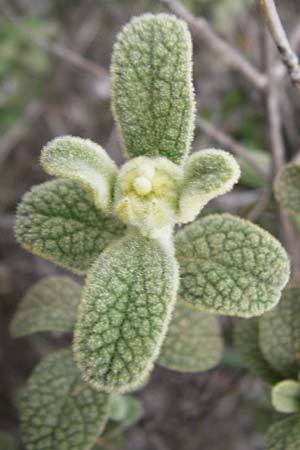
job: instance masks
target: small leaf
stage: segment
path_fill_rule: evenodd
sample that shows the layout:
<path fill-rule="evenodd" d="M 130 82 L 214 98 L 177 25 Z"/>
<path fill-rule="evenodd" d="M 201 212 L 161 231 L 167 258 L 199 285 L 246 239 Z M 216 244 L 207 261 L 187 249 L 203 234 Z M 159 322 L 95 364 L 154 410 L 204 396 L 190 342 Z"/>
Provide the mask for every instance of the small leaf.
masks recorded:
<path fill-rule="evenodd" d="M 76 182 L 62 179 L 44 183 L 35 187 L 25 195 L 18 208 L 16 228 L 16 236 L 18 241 L 26 250 L 51 261 L 78 274 L 84 274 L 99 254 L 111 241 L 120 237 L 124 234 L 125 226 L 118 220 L 101 212 L 94 206 L 88 193 Z"/>
<path fill-rule="evenodd" d="M 268 363 L 261 351 L 259 343 L 259 322 L 258 318 L 251 318 L 253 319 L 241 320 L 234 324 L 234 344 L 237 351 L 238 351 L 242 361 L 250 371 L 261 378 L 268 383 L 273 384 L 279 381 L 281 377 Z"/>
<path fill-rule="evenodd" d="M 271 366 L 285 377 L 297 377 L 300 369 L 300 287 L 296 286 L 290 286 L 284 290 L 282 299 L 276 308 L 261 317 L 259 322 L 260 336 L 260 346 L 265 357 Z"/>
<path fill-rule="evenodd" d="M 215 317 L 198 311 L 178 300 L 176 304 L 172 319 L 169 326 L 166 338 L 163 344 L 161 352 L 158 361 L 159 364 L 167 368 L 183 372 L 195 372 L 208 370 L 218 364 L 221 360 L 223 349 L 223 344 L 220 327 L 219 323 Z"/>
<path fill-rule="evenodd" d="M 117 423 L 111 424 L 110 428 L 109 425 L 105 432 L 106 435 L 112 437 L 118 435 L 134 424 L 142 417 L 143 413 L 143 408 L 141 402 L 137 399 L 131 396 L 119 395 L 114 395 L 111 402 L 111 406 L 110 419 Z"/>
<path fill-rule="evenodd" d="M 113 244 L 105 250 L 95 262 L 87 278 L 79 310 L 79 317 L 75 331 L 74 348 L 77 361 L 87 381 L 96 388 L 108 391 L 123 392 L 139 387 L 148 375 L 159 352 L 167 327 L 174 304 L 177 287 L 177 268 L 175 259 L 169 249 L 163 248 L 159 241 L 132 234 Z"/>
<path fill-rule="evenodd" d="M 291 213 L 300 214 L 300 164 L 294 163 L 290 163 L 282 168 L 276 177 L 274 185 L 274 189 L 275 195 L 277 200 L 283 208 L 287 209 Z"/>
<path fill-rule="evenodd" d="M 211 149 L 207 149 L 193 154 L 188 160 L 185 167 L 183 189 L 180 201 L 180 220 L 185 223 L 194 220 L 201 210 L 210 200 L 231 190 L 233 186 L 238 180 L 240 176 L 240 168 L 233 156 L 226 152 L 221 150 Z"/>
<path fill-rule="evenodd" d="M 106 210 L 110 208 L 112 197 L 112 192 L 117 171 L 115 163 L 99 145 L 89 140 L 71 136 L 63 136 L 55 139 L 50 142 L 43 148 L 41 156 L 41 163 L 45 171 L 50 174 L 70 179 L 79 183 L 90 193 L 97 207 Z"/>
<path fill-rule="evenodd" d="M 194 96 L 192 82 L 192 46 L 190 34 L 185 23 L 171 15 L 163 14 L 154 15 L 148 14 L 141 17 L 135 18 L 122 30 L 114 47 L 111 70 L 112 77 L 113 109 L 123 143 L 125 151 L 130 158 L 142 155 L 147 156 L 163 156 L 176 163 L 182 163 L 189 150 L 194 126 Z"/>
<path fill-rule="evenodd" d="M 287 413 L 295 413 L 300 411 L 300 383 L 296 381 L 292 380 L 284 380 L 274 386 L 272 390 L 272 403 L 275 409 L 280 412 Z"/>
<path fill-rule="evenodd" d="M 267 434 L 267 450 L 299 450 L 300 446 L 300 419 L 299 415 L 293 415 L 281 420 L 276 422 L 269 427 Z"/>
<path fill-rule="evenodd" d="M 110 408 L 109 396 L 105 393 L 95 391 L 83 381 L 80 374 L 73 361 L 72 353 L 68 350 L 61 350 L 48 356 L 36 367 L 22 391 L 19 405 L 20 411 L 22 436 L 27 450 L 88 450 L 95 443 L 97 436 L 101 434 L 107 421 Z"/>
<path fill-rule="evenodd" d="M 12 336 L 17 337 L 41 331 L 70 331 L 74 328 L 77 315 L 77 310 L 80 298 L 81 290 L 81 286 L 69 277 L 65 276 L 51 276 L 41 280 L 28 290 L 17 309 L 10 328 Z"/>
<path fill-rule="evenodd" d="M 185 301 L 192 304 L 200 310 L 208 312 L 245 317 L 259 315 L 275 306 L 280 299 L 281 291 L 286 284 L 289 276 L 289 261 L 286 253 L 279 242 L 268 233 L 252 223 L 228 214 L 208 216 L 186 227 L 177 234 L 176 241 L 177 256 L 181 271 L 181 282 L 179 296 Z"/>

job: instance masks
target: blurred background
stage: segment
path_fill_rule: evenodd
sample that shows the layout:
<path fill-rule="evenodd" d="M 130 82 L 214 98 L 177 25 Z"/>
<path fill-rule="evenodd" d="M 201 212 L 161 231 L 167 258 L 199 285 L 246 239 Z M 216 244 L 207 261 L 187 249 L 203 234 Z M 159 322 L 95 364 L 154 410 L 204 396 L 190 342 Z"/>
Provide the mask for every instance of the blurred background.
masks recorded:
<path fill-rule="evenodd" d="M 41 277 L 63 271 L 21 249 L 14 239 L 13 228 L 16 207 L 24 191 L 48 178 L 39 165 L 40 150 L 45 143 L 56 136 L 68 134 L 90 138 L 102 145 L 119 164 L 123 161 L 110 107 L 109 65 L 113 43 L 117 32 L 132 16 L 148 12 L 169 11 L 157 0 L 0 0 L 0 297 L 0 437 L 5 432 L 13 433 L 19 445 L 18 416 L 14 404 L 15 394 L 42 355 L 66 344 L 65 339 L 58 334 L 11 339 L 8 330 L 10 319 L 25 290 Z M 126 438 L 119 449 L 134 450 L 259 450 L 264 448 L 264 432 L 269 420 L 269 410 L 265 398 L 265 388 L 242 368 L 231 347 L 231 319 L 222 319 L 226 341 L 226 352 L 221 366 L 204 374 L 186 375 L 156 368 L 147 387 L 138 395 L 144 404 L 144 417 L 126 433 Z M 255 159 L 259 166 L 267 170 L 271 165 L 264 97 L 236 71 L 228 67 L 200 39 L 194 38 L 194 80 L 197 98 L 199 122 L 196 131 L 193 150 L 212 146 L 221 147 L 220 142 L 205 125 L 210 124 L 228 135 Z M 251 0 L 181 0 L 193 14 L 205 17 L 214 29 L 263 72 L 264 69 L 263 26 L 256 2 Z M 273 201 L 260 212 L 253 211 L 266 186 L 261 174 L 240 159 L 243 172 L 241 181 L 233 193 L 223 196 L 204 211 L 229 211 L 252 219 L 276 235 L 277 231 Z M 300 151 L 300 108 L 286 79 L 282 104 L 283 133 L 289 159 Z M 277 0 L 280 14 L 298 52 L 300 45 L 300 5 L 298 0 Z M 0 440 L 0 450 L 8 450 L 9 446 Z"/>

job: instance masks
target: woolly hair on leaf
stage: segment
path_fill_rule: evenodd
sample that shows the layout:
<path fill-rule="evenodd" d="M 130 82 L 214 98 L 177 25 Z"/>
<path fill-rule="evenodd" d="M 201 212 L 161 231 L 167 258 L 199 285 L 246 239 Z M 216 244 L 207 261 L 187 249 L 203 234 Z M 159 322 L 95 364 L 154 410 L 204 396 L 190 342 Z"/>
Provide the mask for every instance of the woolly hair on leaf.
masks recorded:
<path fill-rule="evenodd" d="M 299 450 L 300 446 L 300 418 L 299 414 L 295 414 L 287 417 L 283 419 L 277 421 L 272 425 L 269 428 L 267 432 L 267 450 Z"/>
<path fill-rule="evenodd" d="M 49 276 L 38 282 L 29 289 L 20 303 L 11 323 L 10 329 L 12 336 L 17 337 L 41 331 L 58 331 L 67 332 L 72 331 L 75 325 L 77 313 L 81 292 L 81 286 L 69 277 L 65 276 Z"/>
<path fill-rule="evenodd" d="M 140 386 L 149 374 L 157 357 L 164 338 L 174 305 L 177 289 L 178 279 L 177 264 L 171 248 L 164 246 L 156 240 L 147 238 L 133 232 L 106 249 L 94 263 L 88 275 L 80 306 L 78 319 L 74 337 L 74 348 L 76 360 L 85 378 L 93 387 L 110 392 L 125 392 Z"/>
<path fill-rule="evenodd" d="M 25 194 L 18 208 L 15 232 L 17 240 L 25 249 L 58 265 L 79 274 L 84 274 L 106 246 L 116 239 L 124 235 L 125 227 L 118 219 L 107 215 L 95 207 L 89 194 L 77 183 L 71 180 L 57 179 L 34 187 Z"/>
<path fill-rule="evenodd" d="M 115 179 L 117 172 L 117 168 L 114 162 L 100 146 L 90 140 L 71 136 L 63 136 L 55 139 L 50 142 L 43 148 L 41 156 L 41 163 L 45 171 L 51 175 L 62 177 L 76 181 L 82 185 L 91 195 L 96 206 L 101 209 L 105 210 L 109 210 L 112 200 L 112 193 Z"/>
<path fill-rule="evenodd" d="M 273 369 L 265 358 L 260 348 L 259 335 L 259 318 L 255 317 L 250 319 L 240 320 L 234 324 L 234 346 L 238 353 L 242 361 L 252 373 L 262 378 L 266 383 L 272 384 L 276 383 L 282 379 L 282 376 Z"/>
<path fill-rule="evenodd" d="M 216 214 L 207 216 L 187 226 L 177 234 L 175 243 L 176 253 L 180 268 L 180 284 L 179 295 L 181 299 L 193 305 L 200 311 L 245 317 L 257 316 L 274 307 L 279 301 L 282 290 L 288 281 L 289 273 L 289 259 L 281 244 L 267 232 L 248 221 L 226 214 Z"/>
<path fill-rule="evenodd" d="M 264 356 L 271 366 L 285 378 L 292 378 L 297 377 L 300 370 L 300 328 L 299 324 L 300 310 L 300 287 L 295 285 L 290 285 L 284 290 L 282 299 L 276 308 L 261 317 L 259 321 L 259 329 L 260 345 Z"/>
<path fill-rule="evenodd" d="M 285 380 L 276 384 L 272 389 L 272 404 L 275 409 L 280 412 L 287 413 L 300 413 L 300 385 L 299 381 L 291 380 Z"/>
<path fill-rule="evenodd" d="M 184 223 L 194 220 L 201 210 L 210 200 L 231 190 L 240 177 L 240 168 L 234 157 L 227 152 L 215 149 L 207 149 L 193 154 L 187 161 L 184 170 L 184 177 L 183 188 L 180 199 L 180 207 L 179 220 Z"/>
<path fill-rule="evenodd" d="M 190 148 L 194 126 L 194 113 L 195 105 L 192 81 L 192 44 L 191 37 L 186 24 L 174 16 L 166 14 L 146 14 L 132 20 L 119 34 L 113 51 L 111 68 L 112 86 L 112 101 L 113 111 L 119 130 L 125 153 L 130 158 L 138 156 L 163 156 L 178 164 L 183 162 Z"/>
<path fill-rule="evenodd" d="M 274 189 L 275 195 L 277 200 L 283 208 L 287 209 L 290 213 L 299 214 L 300 212 L 300 164 L 296 163 L 290 163 L 283 167 L 277 175 L 275 179 L 274 185 Z"/>
<path fill-rule="evenodd" d="M 20 414 L 22 438 L 27 450 L 89 450 L 96 441 L 97 437 L 101 434 L 107 422 L 110 410 L 110 396 L 106 393 L 94 391 L 88 384 L 84 382 L 73 360 L 72 352 L 68 350 L 60 350 L 45 357 L 34 370 L 26 384 L 21 390 L 18 405 Z"/>
<path fill-rule="evenodd" d="M 223 352 L 223 343 L 220 325 L 216 317 L 201 312 L 179 300 L 177 300 L 172 318 L 157 363 L 167 368 L 183 372 L 198 372 L 208 370 L 215 366 L 220 362 Z"/>

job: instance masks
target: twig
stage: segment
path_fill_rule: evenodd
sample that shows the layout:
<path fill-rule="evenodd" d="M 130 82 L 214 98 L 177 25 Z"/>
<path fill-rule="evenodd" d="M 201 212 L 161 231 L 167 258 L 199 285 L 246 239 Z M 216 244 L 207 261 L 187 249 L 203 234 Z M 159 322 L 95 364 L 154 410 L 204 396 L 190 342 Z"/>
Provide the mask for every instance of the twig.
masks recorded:
<path fill-rule="evenodd" d="M 256 204 L 246 216 L 247 219 L 253 222 L 257 220 L 266 208 L 268 206 L 271 196 L 271 190 L 268 188 L 264 190 Z"/>
<path fill-rule="evenodd" d="M 276 77 L 273 70 L 273 50 L 269 35 L 265 35 L 265 41 L 266 65 L 268 78 L 267 103 L 267 110 L 269 126 L 269 132 L 273 166 L 273 179 L 285 163 L 285 150 L 281 130 L 281 122 L 279 98 L 278 87 Z M 294 228 L 288 215 L 281 208 L 279 204 L 278 205 L 279 217 L 283 241 L 291 259 L 292 267 L 292 279 L 296 281 L 300 282 L 300 252 L 298 240 Z"/>
<path fill-rule="evenodd" d="M 233 138 L 217 128 L 202 118 L 196 118 L 196 126 L 200 129 L 221 145 L 229 149 L 236 155 L 242 158 L 246 161 L 260 173 L 266 181 L 269 181 L 269 175 L 265 169 L 253 158 L 247 149 L 241 144 L 233 139 Z"/>
<path fill-rule="evenodd" d="M 300 93 L 300 68 L 299 59 L 295 53 L 292 49 L 288 39 L 275 5 L 274 0 L 260 0 L 260 5 L 266 22 L 270 32 L 277 47 L 281 58 L 283 62 L 287 68 L 288 72 L 293 83 Z"/>
<path fill-rule="evenodd" d="M 267 85 L 267 78 L 260 72 L 241 54 L 234 48 L 232 47 L 217 34 L 213 30 L 205 18 L 193 16 L 182 4 L 179 0 L 159 0 L 168 6 L 171 11 L 183 19 L 187 22 L 193 34 L 205 41 L 208 46 L 228 65 L 238 70 L 259 90 L 264 90 Z"/>

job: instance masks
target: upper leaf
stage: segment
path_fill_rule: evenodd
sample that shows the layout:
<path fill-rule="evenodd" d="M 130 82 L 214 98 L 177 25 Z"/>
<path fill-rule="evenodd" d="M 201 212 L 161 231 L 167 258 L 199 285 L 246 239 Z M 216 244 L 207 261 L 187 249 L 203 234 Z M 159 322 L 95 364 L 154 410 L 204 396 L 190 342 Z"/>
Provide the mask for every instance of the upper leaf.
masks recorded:
<path fill-rule="evenodd" d="M 260 330 L 260 344 L 263 353 L 268 362 L 280 373 L 285 377 L 297 377 L 300 367 L 300 288 L 297 286 L 290 286 L 283 292 L 283 297 L 277 307 L 260 318 L 259 326 Z"/>
<path fill-rule="evenodd" d="M 192 82 L 192 46 L 190 34 L 185 23 L 172 16 L 165 14 L 154 15 L 146 14 L 131 21 L 119 35 L 114 48 L 111 71 L 112 77 L 113 110 L 119 129 L 126 154 L 130 157 L 141 156 L 164 156 L 176 163 L 182 163 L 189 149 L 194 127 L 194 96 Z"/>
<path fill-rule="evenodd" d="M 81 291 L 81 286 L 69 277 L 65 276 L 51 276 L 41 280 L 28 290 L 17 309 L 10 328 L 11 334 L 16 337 L 41 331 L 70 331 L 74 328 Z"/>
<path fill-rule="evenodd" d="M 274 386 L 272 390 L 272 403 L 275 409 L 280 412 L 287 413 L 295 413 L 300 411 L 300 385 L 299 381 L 289 380 L 284 380 Z"/>
<path fill-rule="evenodd" d="M 219 322 L 214 316 L 200 312 L 178 300 L 169 326 L 166 338 L 163 344 L 158 363 L 170 369 L 177 370 L 183 372 L 194 372 L 207 370 L 218 364 L 221 360 L 223 348 L 223 344 Z"/>
<path fill-rule="evenodd" d="M 289 276 L 289 261 L 286 253 L 279 242 L 268 233 L 252 223 L 228 214 L 207 216 L 188 226 L 178 233 L 176 237 L 176 249 L 181 271 L 180 297 L 203 311 L 245 317 L 259 315 L 275 306 L 280 299 L 281 291 L 286 284 Z"/>
<path fill-rule="evenodd" d="M 299 214 L 300 210 L 300 164 L 294 163 L 290 163 L 282 168 L 276 177 L 274 185 L 274 189 L 276 198 L 283 208 L 287 209 L 292 213 Z"/>
<path fill-rule="evenodd" d="M 26 385 L 21 392 L 19 403 L 22 436 L 27 450 L 89 450 L 94 443 L 98 435 L 102 432 L 107 421 L 110 408 L 109 396 L 105 393 L 96 391 L 83 381 L 81 375 L 73 361 L 72 354 L 69 350 L 62 350 L 49 355 L 35 368 Z"/>
<path fill-rule="evenodd" d="M 89 140 L 71 136 L 63 136 L 55 139 L 50 142 L 43 148 L 41 156 L 41 163 L 45 171 L 50 174 L 70 179 L 79 182 L 91 195 L 96 206 L 105 210 L 109 209 L 111 205 L 114 183 L 117 172 L 116 165 L 101 146 Z"/>
<path fill-rule="evenodd" d="M 88 193 L 77 183 L 70 180 L 58 179 L 33 187 L 24 197 L 18 208 L 16 228 L 16 238 L 24 248 L 78 274 L 84 274 L 102 250 L 113 240 L 123 235 L 125 227 L 120 221 L 103 213 L 95 207 Z"/>
<path fill-rule="evenodd" d="M 268 383 L 272 384 L 277 382 L 282 378 L 269 364 L 262 353 L 259 342 L 259 323 L 258 318 L 251 318 L 253 319 L 241 320 L 234 324 L 234 341 L 235 347 L 239 354 L 243 363 L 248 367 L 250 371 L 259 376 Z"/>
<path fill-rule="evenodd" d="M 139 386 L 148 375 L 159 352 L 167 327 L 174 304 L 177 287 L 177 266 L 173 255 L 156 240 L 146 238 L 138 234 L 132 234 L 109 246 L 96 261 L 88 275 L 79 310 L 79 317 L 75 331 L 74 348 L 77 362 L 85 377 L 95 388 L 118 392 L 128 391 Z"/>
<path fill-rule="evenodd" d="M 299 450 L 300 446 L 300 419 L 299 415 L 294 415 L 286 418 L 282 420 L 276 422 L 269 427 L 267 434 L 267 450 Z"/>
<path fill-rule="evenodd" d="M 221 150 L 211 149 L 207 149 L 193 154 L 188 160 L 185 167 L 183 189 L 180 201 L 180 221 L 187 222 L 194 220 L 201 210 L 210 200 L 231 190 L 233 186 L 238 180 L 240 176 L 240 168 L 234 157 L 227 152 Z"/>

